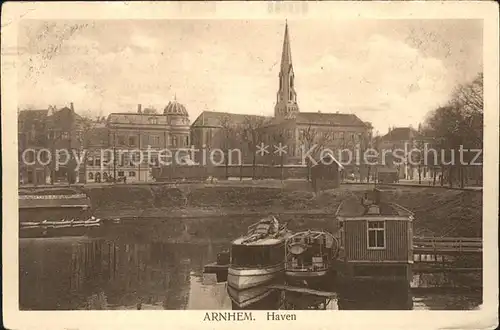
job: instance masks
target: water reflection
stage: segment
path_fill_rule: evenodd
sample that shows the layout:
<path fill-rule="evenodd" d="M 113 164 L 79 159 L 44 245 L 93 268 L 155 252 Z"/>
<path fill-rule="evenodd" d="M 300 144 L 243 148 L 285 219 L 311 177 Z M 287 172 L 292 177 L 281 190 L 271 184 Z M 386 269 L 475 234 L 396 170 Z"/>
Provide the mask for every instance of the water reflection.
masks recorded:
<path fill-rule="evenodd" d="M 22 240 L 20 246 L 20 301 L 21 309 L 47 310 L 91 309 L 147 309 L 160 307 L 164 309 L 188 309 L 191 291 L 197 287 L 192 285 L 201 277 L 203 265 L 216 256 L 210 255 L 215 250 L 205 245 L 161 243 L 140 244 L 101 240 L 80 241 L 64 240 Z M 202 295 L 201 300 L 211 295 Z"/>
<path fill-rule="evenodd" d="M 207 242 L 198 244 L 153 242 L 102 238 L 94 239 L 72 238 L 62 239 L 20 239 L 20 308 L 24 310 L 125 309 L 233 309 L 232 303 L 227 293 L 225 283 L 217 283 L 216 275 L 203 275 L 203 266 L 216 260 L 216 254 L 224 248 L 224 244 L 214 244 Z M 325 306 L 320 306 L 324 300 L 320 301 L 315 297 L 302 294 L 278 292 L 269 296 L 271 300 L 258 307 L 262 309 L 307 309 L 315 306 L 324 309 L 381 309 L 384 293 L 394 293 L 394 287 L 388 287 L 371 298 L 367 297 L 368 289 L 356 290 L 362 293 L 356 304 L 346 307 L 345 301 L 355 301 L 336 288 L 337 298 L 329 300 Z M 435 293 L 413 293 L 413 297 L 409 295 L 409 291 L 400 290 L 407 296 L 401 295 L 395 300 L 385 299 L 397 309 L 404 309 L 407 303 L 404 297 L 413 298 L 413 309 L 475 309 L 481 302 L 481 292 L 455 293 L 451 292 Z M 444 281 L 452 284 L 475 283 L 481 284 L 481 275 L 478 280 L 460 274 L 446 275 L 431 274 L 414 280 L 422 285 L 441 285 Z"/>

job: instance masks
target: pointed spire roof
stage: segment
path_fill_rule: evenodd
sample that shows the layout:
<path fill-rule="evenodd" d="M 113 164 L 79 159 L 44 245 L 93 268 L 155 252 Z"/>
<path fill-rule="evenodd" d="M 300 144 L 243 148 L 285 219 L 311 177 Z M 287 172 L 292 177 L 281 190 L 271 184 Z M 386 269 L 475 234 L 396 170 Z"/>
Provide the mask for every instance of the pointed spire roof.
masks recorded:
<path fill-rule="evenodd" d="M 289 37 L 288 26 L 287 21 L 286 21 L 284 38 L 283 45 L 281 63 L 281 71 L 288 70 L 292 64 L 291 50 Z"/>

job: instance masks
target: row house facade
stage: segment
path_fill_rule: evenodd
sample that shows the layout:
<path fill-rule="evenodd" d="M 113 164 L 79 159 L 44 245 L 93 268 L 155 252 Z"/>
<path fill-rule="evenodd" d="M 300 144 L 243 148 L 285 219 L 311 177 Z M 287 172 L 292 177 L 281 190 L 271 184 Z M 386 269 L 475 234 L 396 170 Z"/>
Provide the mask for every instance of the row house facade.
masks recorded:
<path fill-rule="evenodd" d="M 41 110 L 23 110 L 18 113 L 18 166 L 19 180 L 20 184 L 45 184 L 49 174 L 48 168 L 44 164 L 48 157 L 45 152 L 40 158 L 41 162 L 37 161 L 37 155 L 42 153 L 40 151 L 46 147 L 47 139 L 45 126 L 49 110 L 43 109 Z"/>
<path fill-rule="evenodd" d="M 109 178 L 114 178 L 128 182 L 147 182 L 153 180 L 152 169 L 159 166 L 161 162 L 166 163 L 174 163 L 178 160 L 185 161 L 190 154 L 186 151 L 190 145 L 190 125 L 188 113 L 184 105 L 176 101 L 170 101 L 161 115 L 149 109 L 142 109 L 140 104 L 136 113 L 113 113 L 109 115 L 107 120 L 108 146 L 107 150 L 102 150 L 99 154 L 95 154 L 89 162 L 90 167 L 87 171 L 87 180 L 100 181 L 105 181 Z"/>
<path fill-rule="evenodd" d="M 75 112 L 73 105 L 59 109 L 52 106 L 45 110 L 23 110 L 18 113 L 18 135 L 19 181 L 21 185 L 40 185 L 44 184 L 110 182 L 115 179 L 130 182 L 141 181 L 146 182 L 152 180 L 151 169 L 159 165 L 159 160 L 175 162 L 177 160 L 189 162 L 187 150 L 190 144 L 189 117 L 185 107 L 176 101 L 171 101 L 165 108 L 161 115 L 150 109 L 142 110 L 140 104 L 137 112 L 121 113 L 112 113 L 106 118 L 100 117 L 96 120 L 82 117 Z M 59 163 L 56 167 L 56 159 L 59 155 Z M 161 150 L 164 156 L 160 159 Z"/>
<path fill-rule="evenodd" d="M 50 184 L 61 182 L 79 183 L 79 176 L 75 168 L 77 162 L 76 158 L 82 148 L 83 118 L 74 112 L 73 102 L 69 107 L 58 109 L 52 106 L 45 110 L 22 110 L 18 116 L 18 122 L 19 180 L 21 184 L 31 184 L 35 185 Z"/>

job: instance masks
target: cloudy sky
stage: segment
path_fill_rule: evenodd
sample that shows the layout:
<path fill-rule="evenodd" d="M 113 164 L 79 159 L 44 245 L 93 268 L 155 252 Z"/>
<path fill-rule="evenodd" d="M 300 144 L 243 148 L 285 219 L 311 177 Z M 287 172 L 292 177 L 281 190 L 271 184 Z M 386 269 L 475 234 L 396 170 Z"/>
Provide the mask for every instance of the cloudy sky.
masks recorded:
<path fill-rule="evenodd" d="M 99 21 L 23 21 L 19 34 L 19 45 L 24 52 L 20 57 L 19 83 L 20 107 L 45 108 L 50 104 L 63 106 L 73 102 L 77 112 L 106 115 L 112 112 L 136 111 L 137 104 L 163 109 L 174 96 L 187 107 L 192 121 L 204 110 L 273 115 L 278 85 L 278 74 L 285 22 L 276 20 L 105 20 Z M 384 134 L 390 126 L 418 125 L 429 111 L 446 102 L 454 87 L 473 78 L 482 68 L 482 22 L 478 20 L 354 20 L 338 21 L 304 19 L 288 21 L 299 106 L 303 112 L 339 112 L 354 113 L 363 120 L 372 122 L 376 130 Z"/>

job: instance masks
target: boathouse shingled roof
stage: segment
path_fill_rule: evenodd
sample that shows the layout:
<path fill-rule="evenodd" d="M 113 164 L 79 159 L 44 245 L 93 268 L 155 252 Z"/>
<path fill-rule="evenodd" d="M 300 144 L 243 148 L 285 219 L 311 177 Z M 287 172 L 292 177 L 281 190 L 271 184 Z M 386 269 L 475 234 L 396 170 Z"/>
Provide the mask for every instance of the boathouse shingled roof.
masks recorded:
<path fill-rule="evenodd" d="M 339 207 L 337 211 L 337 216 L 346 217 L 361 217 L 366 215 L 366 210 L 365 206 L 363 206 L 361 197 L 353 196 L 347 198 L 343 200 Z M 379 208 L 381 216 L 401 216 L 408 217 L 413 214 L 409 211 L 396 204 L 391 203 L 382 201 L 377 204 Z M 369 197 L 373 200 L 373 195 Z"/>

